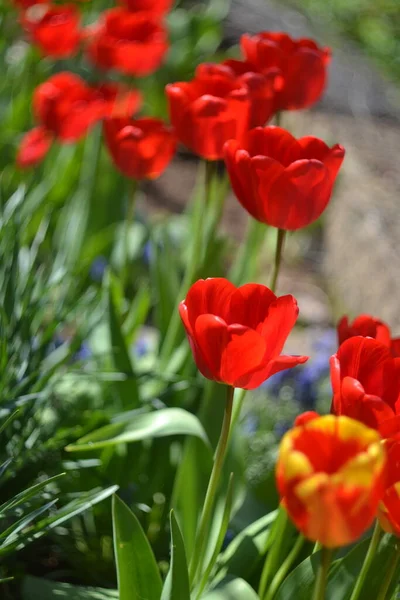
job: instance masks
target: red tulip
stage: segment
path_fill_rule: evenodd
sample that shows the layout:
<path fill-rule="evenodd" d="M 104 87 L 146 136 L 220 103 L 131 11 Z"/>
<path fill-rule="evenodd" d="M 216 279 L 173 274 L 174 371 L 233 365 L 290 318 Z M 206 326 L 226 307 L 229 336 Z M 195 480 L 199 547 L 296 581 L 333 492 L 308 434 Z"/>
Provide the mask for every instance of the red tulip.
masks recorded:
<path fill-rule="evenodd" d="M 92 89 L 78 76 L 68 72 L 61 72 L 51 77 L 36 88 L 33 98 L 33 107 L 36 118 L 48 130 L 65 142 L 75 141 L 85 135 L 90 126 L 100 119 L 105 106 L 100 102 L 94 102 L 95 95 Z"/>
<path fill-rule="evenodd" d="M 77 8 L 71 4 L 66 4 L 62 6 L 58 6 L 39 4 L 28 9 L 24 14 L 22 18 L 22 23 L 29 33 L 32 40 L 40 49 L 44 55 L 54 58 L 65 58 L 71 56 L 77 51 L 80 40 L 80 34 L 79 27 L 80 17 Z"/>
<path fill-rule="evenodd" d="M 387 460 L 384 446 L 378 433 L 363 424 L 344 416 L 327 415 L 309 420 L 286 433 L 281 442 L 276 472 L 278 489 L 284 506 L 295 525 L 307 538 L 328 547 L 344 546 L 357 540 L 370 526 L 375 518 L 379 503 L 384 493 Z"/>
<path fill-rule="evenodd" d="M 248 127 L 251 103 L 248 87 L 238 82 L 235 75 L 231 69 L 223 65 L 203 64 L 197 67 L 195 77 L 192 81 L 169 84 L 165 87 L 169 104 L 170 118 L 176 131 L 178 139 L 192 151 L 207 160 L 220 160 L 223 156 L 223 145 L 229 139 L 241 139 Z"/>
<path fill-rule="evenodd" d="M 296 300 L 290 295 L 278 297 L 266 286 L 255 284 L 248 284 L 238 288 L 225 279 L 218 278 L 197 281 L 190 289 L 185 300 L 181 302 L 179 310 L 197 366 L 203 375 L 207 378 L 236 387 L 247 389 L 255 389 L 276 372 L 304 363 L 308 357 L 281 355 L 285 342 L 297 319 L 298 311 Z"/>
<path fill-rule="evenodd" d="M 336 177 L 344 157 L 344 148 L 338 144 L 330 148 L 322 141 L 313 137 L 305 137 L 297 140 L 288 132 L 281 128 L 270 126 L 263 128 L 255 128 L 249 132 L 243 141 L 231 140 L 225 145 L 225 160 L 233 189 L 240 203 L 257 220 L 281 229 L 294 230 L 304 227 L 315 221 L 322 213 L 329 202 Z"/>
<path fill-rule="evenodd" d="M 46 129 L 65 142 L 75 141 L 84 136 L 90 127 L 102 118 L 115 114 L 119 116 L 130 116 L 137 108 L 140 102 L 140 94 L 135 91 L 129 91 L 126 87 L 111 83 L 90 87 L 78 76 L 68 72 L 62 72 L 51 77 L 45 82 L 37 87 L 34 93 L 33 105 L 36 118 Z"/>
<path fill-rule="evenodd" d="M 24 135 L 19 147 L 16 160 L 17 164 L 20 168 L 26 168 L 31 167 L 41 162 L 50 148 L 53 139 L 52 135 L 48 133 L 46 129 L 42 127 L 36 127 Z"/>
<path fill-rule="evenodd" d="M 146 118 L 136 120 L 125 118 L 116 118 L 104 120 L 104 131 L 106 143 L 114 163 L 121 172 L 128 177 L 139 179 L 152 179 L 158 177 L 165 169 L 173 157 L 176 149 L 176 140 L 170 128 L 160 119 Z"/>
<path fill-rule="evenodd" d="M 391 346 L 390 330 L 386 323 L 368 314 L 359 315 L 350 325 L 347 316 L 342 317 L 337 326 L 338 337 L 339 345 L 340 345 L 347 339 L 354 336 L 372 337 L 381 343 L 387 346 Z"/>
<path fill-rule="evenodd" d="M 236 77 L 239 84 L 243 84 L 248 88 L 250 97 L 251 104 L 249 124 L 249 128 L 265 125 L 274 114 L 276 89 L 279 87 L 279 83 L 281 79 L 279 70 L 273 68 L 267 71 L 263 74 L 256 72 L 250 63 L 232 59 L 228 59 L 221 64 L 230 68 Z"/>
<path fill-rule="evenodd" d="M 155 16 L 146 12 L 135 13 L 123 8 L 117 7 L 104 12 L 99 23 L 86 34 L 88 55 L 94 64 L 103 69 L 114 69 L 127 75 L 142 76 L 153 73 L 160 65 L 168 48 L 167 32 Z"/>
<path fill-rule="evenodd" d="M 400 440 L 393 441 L 389 440 L 386 444 L 387 452 L 387 466 L 386 489 L 378 511 L 378 516 L 379 522 L 384 531 L 400 537 Z"/>
<path fill-rule="evenodd" d="M 28 9 L 33 6 L 35 5 L 42 4 L 47 4 L 49 0 L 13 0 L 14 4 L 19 8 L 24 9 Z"/>
<path fill-rule="evenodd" d="M 262 32 L 253 36 L 245 33 L 241 39 L 241 47 L 247 61 L 253 65 L 258 72 L 263 72 L 273 67 L 278 68 L 282 74 L 283 84 L 281 90 L 276 94 L 275 110 L 291 109 L 302 109 L 310 106 L 319 100 L 326 86 L 327 66 L 330 60 L 330 50 L 325 47 L 320 49 L 313 40 L 307 39 L 293 40 L 287 33 L 269 32 Z"/>
<path fill-rule="evenodd" d="M 371 427 L 376 428 L 389 419 L 393 418 L 398 411 L 398 401 L 400 397 L 400 358 L 393 358 L 388 347 L 371 338 L 357 336 L 348 339 L 340 347 L 336 355 L 331 357 L 331 378 L 333 393 L 332 412 L 337 415 L 346 415 L 363 422 Z"/>
<path fill-rule="evenodd" d="M 391 347 L 392 355 L 395 357 L 400 357 L 400 338 L 392 338 L 391 343 Z"/>
<path fill-rule="evenodd" d="M 138 90 L 130 89 L 126 86 L 122 84 L 113 82 L 109 82 L 98 85 L 92 88 L 95 93 L 95 101 L 103 104 L 102 117 L 132 117 L 133 114 L 138 111 L 142 102 L 141 94 Z"/>
<path fill-rule="evenodd" d="M 152 15 L 162 16 L 168 12 L 172 8 L 173 0 L 120 0 L 120 3 L 125 6 L 129 10 L 134 12 L 145 11 L 154 14 Z"/>

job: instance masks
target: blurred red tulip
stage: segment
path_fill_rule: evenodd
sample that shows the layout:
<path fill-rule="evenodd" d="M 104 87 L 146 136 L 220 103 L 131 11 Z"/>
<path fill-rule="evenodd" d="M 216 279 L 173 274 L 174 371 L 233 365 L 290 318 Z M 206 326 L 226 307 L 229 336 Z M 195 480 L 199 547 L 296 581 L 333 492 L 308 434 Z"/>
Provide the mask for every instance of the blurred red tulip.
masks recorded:
<path fill-rule="evenodd" d="M 75 6 L 71 4 L 66 4 L 61 6 L 38 4 L 28 9 L 22 16 L 21 21 L 23 25 L 28 32 L 32 40 L 40 49 L 44 55 L 54 58 L 65 58 L 71 56 L 77 51 L 80 40 L 80 29 L 79 31 L 80 17 L 79 12 Z"/>
<path fill-rule="evenodd" d="M 126 118 L 114 118 L 105 120 L 103 125 L 106 143 L 114 163 L 119 170 L 128 177 L 139 179 L 152 179 L 158 177 L 165 169 L 173 158 L 176 148 L 176 140 L 171 130 L 162 120 L 153 118 L 144 118 L 135 120 Z"/>
<path fill-rule="evenodd" d="M 386 452 L 377 432 L 354 420 L 344 416 L 327 415 L 309 420 L 286 433 L 281 441 L 276 471 L 278 488 L 283 505 L 294 523 L 304 536 L 327 547 L 337 547 L 346 545 L 355 541 L 369 528 L 376 516 L 378 506 L 384 494 L 386 470 Z"/>
<path fill-rule="evenodd" d="M 35 5 L 44 4 L 48 4 L 48 0 L 13 0 L 14 3 L 17 7 L 21 9 L 25 9 L 25 10 Z"/>
<path fill-rule="evenodd" d="M 400 357 L 400 338 L 392 338 L 391 343 L 391 347 L 392 355 L 395 357 Z"/>
<path fill-rule="evenodd" d="M 391 346 L 390 330 L 386 323 L 368 314 L 360 315 L 350 324 L 347 316 L 343 316 L 337 326 L 339 346 L 347 339 L 354 336 L 372 337 L 381 343 L 387 346 Z"/>
<path fill-rule="evenodd" d="M 270 126 L 265 128 L 256 128 L 250 131 L 242 141 L 230 140 L 225 146 L 225 160 L 233 189 L 240 203 L 255 219 L 281 229 L 296 230 L 311 224 L 321 215 L 329 202 L 336 177 L 344 157 L 344 148 L 337 144 L 331 148 L 318 138 L 306 137 L 296 140 L 291 134 L 282 128 Z"/>
<path fill-rule="evenodd" d="M 268 70 L 263 74 L 255 72 L 249 62 L 230 59 L 223 62 L 222 64 L 230 68 L 237 77 L 237 82 L 244 85 L 248 88 L 250 97 L 251 104 L 249 124 L 249 128 L 253 128 L 259 126 L 264 126 L 270 119 L 273 115 L 275 110 L 275 98 L 277 85 L 281 78 L 279 70 L 273 68 Z"/>
<path fill-rule="evenodd" d="M 122 116 L 131 116 L 140 104 L 140 94 L 134 90 L 130 91 L 124 86 L 112 83 L 91 87 L 78 76 L 68 72 L 61 72 L 51 77 L 45 82 L 37 87 L 34 93 L 33 102 L 34 112 L 37 119 L 46 129 L 65 142 L 73 142 L 84 136 L 90 127 L 103 118 L 111 115 Z"/>
<path fill-rule="evenodd" d="M 94 64 L 103 69 L 114 69 L 127 75 L 142 76 L 151 74 L 158 69 L 168 48 L 167 32 L 157 19 L 151 14 L 143 12 L 135 13 L 123 8 L 117 7 L 104 12 L 101 17 L 99 23 L 93 27 L 88 29 L 85 36 L 88 56 Z"/>
<path fill-rule="evenodd" d="M 39 126 L 26 133 L 21 142 L 18 151 L 16 160 L 18 167 L 23 168 L 31 167 L 41 162 L 49 150 L 53 140 L 53 136 L 43 127 Z"/>
<path fill-rule="evenodd" d="M 211 278 L 206 280 L 199 280 L 190 289 L 185 300 L 180 303 L 180 313 L 197 366 L 203 375 L 207 378 L 236 387 L 247 389 L 255 389 L 276 372 L 304 363 L 308 357 L 280 355 L 285 343 L 295 323 L 298 315 L 297 301 L 290 295 L 278 297 L 268 288 L 262 285 L 250 284 L 237 288 L 227 280 L 222 278 Z"/>
<path fill-rule="evenodd" d="M 384 531 L 400 537 L 400 442 L 398 439 L 395 441 L 388 440 L 388 443 L 385 443 L 387 450 L 387 466 L 386 489 L 378 511 L 378 516 L 379 522 Z"/>
<path fill-rule="evenodd" d="M 346 415 L 360 421 L 373 428 L 379 428 L 382 423 L 394 417 L 399 410 L 400 388 L 400 358 L 393 358 L 388 347 L 371 338 L 356 336 L 348 339 L 341 345 L 337 353 L 331 357 L 331 379 L 333 391 L 332 412 L 337 415 Z"/>
<path fill-rule="evenodd" d="M 95 93 L 80 77 L 68 72 L 61 72 L 51 77 L 36 88 L 33 98 L 33 107 L 36 118 L 46 129 L 65 142 L 71 142 L 80 139 L 88 130 L 91 126 L 103 116 L 104 106 L 102 102 L 95 102 Z"/>
<path fill-rule="evenodd" d="M 325 47 L 320 49 L 313 40 L 307 39 L 293 40 L 287 33 L 273 32 L 262 32 L 253 36 L 245 33 L 241 39 L 241 47 L 247 61 L 253 65 L 257 71 L 262 72 L 274 67 L 279 69 L 284 83 L 276 96 L 275 110 L 292 109 L 302 109 L 310 106 L 319 100 L 326 86 L 327 66 L 330 60 L 330 50 Z"/>
<path fill-rule="evenodd" d="M 174 0 L 120 0 L 120 3 L 128 9 L 133 12 L 146 11 L 155 15 L 162 16 L 168 12 L 172 7 Z"/>
<path fill-rule="evenodd" d="M 174 83 L 166 85 L 166 92 L 169 104 L 170 119 L 180 141 L 196 154 L 208 160 L 220 160 L 223 156 L 223 145 L 229 139 L 241 139 L 248 128 L 251 104 L 249 88 L 242 83 L 237 82 L 236 76 L 229 67 L 221 65 L 202 64 L 197 67 L 195 77 L 192 81 Z"/>
<path fill-rule="evenodd" d="M 131 117 L 137 112 L 141 105 L 142 99 L 140 92 L 137 90 L 128 88 L 128 87 L 122 84 L 113 82 L 108 82 L 99 85 L 92 88 L 97 96 L 97 100 L 104 103 L 103 112 L 103 117 Z"/>

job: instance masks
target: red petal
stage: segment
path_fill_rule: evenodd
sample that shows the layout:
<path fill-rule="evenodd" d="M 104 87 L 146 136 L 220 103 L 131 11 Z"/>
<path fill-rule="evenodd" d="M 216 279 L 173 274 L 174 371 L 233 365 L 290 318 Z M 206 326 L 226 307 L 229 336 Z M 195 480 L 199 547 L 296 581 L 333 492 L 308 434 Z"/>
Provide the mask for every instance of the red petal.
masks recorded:
<path fill-rule="evenodd" d="M 257 284 L 247 284 L 236 289 L 231 296 L 230 302 L 229 313 L 227 317 L 227 323 L 238 323 L 255 330 L 265 321 L 271 304 L 277 300 L 276 296 L 270 289 L 265 286 Z"/>
<path fill-rule="evenodd" d="M 22 140 L 19 147 L 16 161 L 18 166 L 21 168 L 29 168 L 41 162 L 49 150 L 53 140 L 53 136 L 42 127 L 37 127 L 26 133 Z"/>
<path fill-rule="evenodd" d="M 194 334 L 195 342 L 199 349 L 209 370 L 215 380 L 229 382 L 224 380 L 221 375 L 221 367 L 222 355 L 230 339 L 226 323 L 218 317 L 210 314 L 201 314 L 196 320 L 194 327 Z"/>
<path fill-rule="evenodd" d="M 277 298 L 270 306 L 267 317 L 264 322 L 261 328 L 259 328 L 259 332 L 266 341 L 268 351 L 268 355 L 271 359 L 279 356 L 290 333 L 297 319 L 299 311 L 297 303 L 294 297 L 290 295 L 286 295 Z"/>
<path fill-rule="evenodd" d="M 222 318 L 226 322 L 229 309 L 229 305 L 230 297 L 237 288 L 230 282 L 223 278 L 210 278 L 205 280 L 198 280 L 190 289 L 184 302 L 188 309 L 188 319 L 193 330 L 194 329 L 196 320 L 201 314 L 212 314 Z"/>
<path fill-rule="evenodd" d="M 235 387 L 247 387 L 249 377 L 254 370 L 258 368 L 263 362 L 266 350 L 266 344 L 263 338 L 253 330 L 245 327 L 232 325 L 228 327 L 229 337 L 229 341 L 223 352 L 221 362 L 221 380 Z"/>

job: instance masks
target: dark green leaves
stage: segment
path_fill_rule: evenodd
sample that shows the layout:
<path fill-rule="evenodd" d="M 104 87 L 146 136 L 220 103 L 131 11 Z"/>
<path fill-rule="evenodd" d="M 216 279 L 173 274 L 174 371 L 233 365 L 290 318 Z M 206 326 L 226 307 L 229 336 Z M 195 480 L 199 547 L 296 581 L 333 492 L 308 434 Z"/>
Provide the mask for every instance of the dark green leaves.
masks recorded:
<path fill-rule="evenodd" d="M 118 591 L 106 589 L 76 586 L 64 583 L 59 583 L 34 577 L 25 577 L 22 587 L 22 600 L 60 600 L 64 599 L 73 600 L 119 600 Z"/>

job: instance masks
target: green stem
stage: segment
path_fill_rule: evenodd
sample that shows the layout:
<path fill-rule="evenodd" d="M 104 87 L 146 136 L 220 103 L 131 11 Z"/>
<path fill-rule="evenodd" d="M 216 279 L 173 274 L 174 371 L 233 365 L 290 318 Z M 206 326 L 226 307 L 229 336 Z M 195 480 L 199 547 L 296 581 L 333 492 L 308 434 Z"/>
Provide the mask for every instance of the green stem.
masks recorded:
<path fill-rule="evenodd" d="M 390 563 L 388 568 L 382 585 L 379 592 L 377 600 L 386 600 L 387 595 L 390 585 L 391 584 L 396 570 L 400 559 L 400 543 L 396 542 L 395 550 L 392 555 Z"/>
<path fill-rule="evenodd" d="M 173 352 L 181 323 L 179 312 L 179 303 L 184 299 L 187 292 L 195 277 L 202 255 L 203 237 L 206 220 L 206 216 L 205 203 L 210 196 L 208 173 L 209 169 L 206 163 L 202 165 L 205 170 L 203 182 L 204 194 L 196 198 L 190 230 L 193 231 L 191 250 L 185 270 L 182 282 L 177 295 L 178 302 L 171 317 L 168 329 L 165 336 L 160 355 L 160 370 L 165 368 Z"/>
<path fill-rule="evenodd" d="M 240 285 L 247 281 L 252 281 L 257 274 L 260 255 L 260 250 L 264 241 L 267 229 L 265 225 L 250 217 L 245 241 L 241 245 L 230 271 L 228 279 L 236 285 Z"/>
<path fill-rule="evenodd" d="M 362 568 L 360 572 L 351 596 L 350 600 L 358 600 L 360 596 L 364 582 L 368 573 L 370 567 L 374 556 L 378 547 L 382 532 L 381 528 L 378 521 L 376 522 L 374 530 L 364 561 Z"/>
<path fill-rule="evenodd" d="M 130 254 L 130 241 L 131 227 L 134 221 L 135 209 L 137 193 L 137 180 L 129 180 L 127 204 L 126 216 L 125 221 L 124 244 L 124 253 L 123 264 L 124 280 L 127 281 L 129 272 Z"/>
<path fill-rule="evenodd" d="M 312 600 L 324 600 L 328 573 L 331 560 L 332 556 L 332 550 L 323 546 L 321 549 L 321 560 L 317 575 L 313 596 Z"/>
<path fill-rule="evenodd" d="M 281 566 L 276 573 L 272 581 L 267 593 L 264 598 L 264 600 L 273 600 L 273 599 L 281 584 L 285 578 L 302 548 L 305 542 L 305 538 L 301 535 L 299 535 L 296 542 L 291 551 L 284 561 Z"/>
<path fill-rule="evenodd" d="M 212 184 L 216 167 L 215 161 L 206 160 L 205 163 L 205 203 L 207 208 L 211 204 L 212 198 Z"/>
<path fill-rule="evenodd" d="M 282 127 L 282 112 L 280 111 L 278 111 L 275 116 L 275 125 L 279 127 Z"/>
<path fill-rule="evenodd" d="M 223 545 L 224 539 L 228 528 L 231 512 L 233 497 L 233 473 L 231 473 L 229 480 L 224 510 L 220 529 L 216 544 L 211 558 L 203 574 L 196 592 L 196 600 L 200 600 L 203 591 L 209 580 L 210 575 Z"/>
<path fill-rule="evenodd" d="M 320 542 L 316 542 L 312 551 L 312 554 L 316 554 L 315 553 L 320 551 L 322 548 L 322 546 Z"/>
<path fill-rule="evenodd" d="M 247 390 L 243 389 L 239 389 L 235 395 L 232 418 L 231 427 L 230 433 L 236 428 L 236 424 L 240 416 Z"/>
<path fill-rule="evenodd" d="M 287 230 L 279 229 L 277 231 L 277 239 L 276 246 L 274 267 L 272 276 L 271 280 L 270 289 L 275 292 L 278 277 L 280 269 L 282 254 L 284 243 L 286 231 Z"/>
<path fill-rule="evenodd" d="M 271 578 L 271 573 L 273 573 L 279 556 L 281 546 L 284 536 L 285 529 L 288 523 L 288 517 L 285 509 L 280 506 L 277 516 L 274 522 L 267 540 L 269 550 L 267 554 L 260 580 L 258 594 L 261 599 L 265 596 L 268 585 Z"/>
<path fill-rule="evenodd" d="M 219 482 L 225 457 L 229 436 L 233 404 L 234 388 L 228 385 L 225 411 L 220 436 L 214 458 L 213 466 L 206 494 L 195 543 L 192 558 L 190 564 L 189 573 L 191 584 L 193 585 L 198 570 L 201 569 L 204 556 L 206 538 L 209 528 Z"/>

